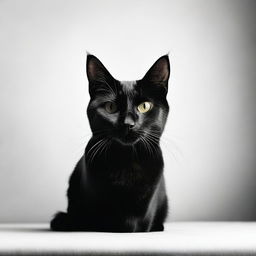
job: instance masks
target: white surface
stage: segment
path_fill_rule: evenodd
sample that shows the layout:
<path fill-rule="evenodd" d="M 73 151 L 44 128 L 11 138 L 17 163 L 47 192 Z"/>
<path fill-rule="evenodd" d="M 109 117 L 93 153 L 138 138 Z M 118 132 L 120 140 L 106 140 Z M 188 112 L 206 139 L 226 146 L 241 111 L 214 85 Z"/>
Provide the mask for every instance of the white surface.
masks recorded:
<path fill-rule="evenodd" d="M 206 223 L 200 222 L 182 223 L 176 223 L 166 224 L 166 231 L 162 232 L 146 233 L 107 233 L 85 232 L 55 232 L 49 231 L 47 224 L 0 224 L 0 254 L 12 253 L 17 252 L 21 253 L 42 254 L 46 253 L 53 254 L 59 254 L 63 253 L 68 254 L 98 254 L 102 253 L 131 255 L 136 253 L 140 255 L 144 253 L 153 255 L 162 254 L 164 255 L 179 254 L 218 254 L 256 255 L 256 223 L 234 222 L 216 222 Z"/>

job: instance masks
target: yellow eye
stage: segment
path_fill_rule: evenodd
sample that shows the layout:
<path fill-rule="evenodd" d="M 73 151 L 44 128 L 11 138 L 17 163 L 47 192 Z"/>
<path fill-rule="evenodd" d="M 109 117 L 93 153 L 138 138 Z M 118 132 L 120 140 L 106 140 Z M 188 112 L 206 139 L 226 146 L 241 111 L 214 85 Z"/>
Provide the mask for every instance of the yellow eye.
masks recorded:
<path fill-rule="evenodd" d="M 153 106 L 151 102 L 144 102 L 142 103 L 138 106 L 139 113 L 140 112 L 141 113 L 145 113 L 152 109 Z"/>
<path fill-rule="evenodd" d="M 105 110 L 109 113 L 111 114 L 116 112 L 117 111 L 117 107 L 116 103 L 112 102 L 109 102 L 105 103 Z"/>

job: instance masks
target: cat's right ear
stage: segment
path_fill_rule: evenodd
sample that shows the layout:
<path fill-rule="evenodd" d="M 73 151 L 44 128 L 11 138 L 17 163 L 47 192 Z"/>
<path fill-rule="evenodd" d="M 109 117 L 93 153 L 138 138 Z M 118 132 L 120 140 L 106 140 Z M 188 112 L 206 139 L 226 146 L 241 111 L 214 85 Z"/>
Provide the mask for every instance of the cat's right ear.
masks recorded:
<path fill-rule="evenodd" d="M 93 55 L 89 54 L 87 56 L 87 62 L 86 66 L 87 72 L 87 76 L 90 83 L 95 83 L 102 82 L 109 78 L 109 77 L 113 77 L 111 75 L 98 58 Z"/>
<path fill-rule="evenodd" d="M 108 85 L 111 84 L 114 79 L 109 72 L 104 66 L 100 60 L 96 57 L 94 55 L 88 54 L 87 57 L 87 63 L 86 65 L 87 75 L 89 83 L 89 92 L 91 96 L 94 95 L 97 90 L 98 89 L 106 84 Z"/>

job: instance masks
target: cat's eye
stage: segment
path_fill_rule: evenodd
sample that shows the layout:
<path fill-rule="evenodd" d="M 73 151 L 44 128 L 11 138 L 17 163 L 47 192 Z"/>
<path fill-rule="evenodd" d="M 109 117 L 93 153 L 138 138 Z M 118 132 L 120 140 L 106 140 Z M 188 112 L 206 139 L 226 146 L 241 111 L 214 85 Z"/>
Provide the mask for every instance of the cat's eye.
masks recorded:
<path fill-rule="evenodd" d="M 153 106 L 151 102 L 144 102 L 139 105 L 138 106 L 138 111 L 141 113 L 145 113 L 152 109 Z"/>
<path fill-rule="evenodd" d="M 116 112 L 117 111 L 117 107 L 116 103 L 112 102 L 106 102 L 105 105 L 105 110 L 109 113 L 111 114 Z"/>

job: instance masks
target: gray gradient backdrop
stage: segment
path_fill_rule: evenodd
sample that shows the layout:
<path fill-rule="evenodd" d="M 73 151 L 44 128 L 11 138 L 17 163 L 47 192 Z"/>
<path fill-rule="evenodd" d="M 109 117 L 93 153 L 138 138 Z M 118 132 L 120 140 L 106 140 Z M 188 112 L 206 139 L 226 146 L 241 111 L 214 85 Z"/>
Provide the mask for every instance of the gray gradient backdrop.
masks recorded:
<path fill-rule="evenodd" d="M 170 81 L 169 99 L 171 110 L 162 144 L 166 164 L 165 171 L 171 208 L 170 220 L 256 220 L 256 85 L 256 45 L 255 22 L 256 1 L 107 1 L 36 1 L 32 0 L 14 1 L 0 0 L 0 189 L 0 222 L 47 221 L 56 210 L 64 210 L 66 206 L 66 191 L 68 178 L 76 162 L 82 153 L 90 134 L 86 113 L 86 107 L 89 99 L 85 68 L 86 50 L 98 56 L 115 77 L 122 80 L 140 79 L 158 57 L 169 52 L 172 70 Z"/>

